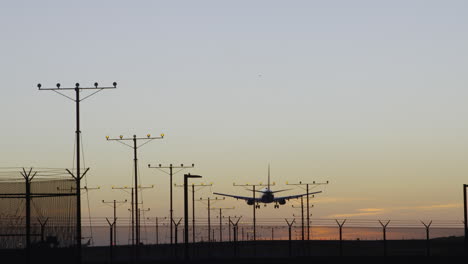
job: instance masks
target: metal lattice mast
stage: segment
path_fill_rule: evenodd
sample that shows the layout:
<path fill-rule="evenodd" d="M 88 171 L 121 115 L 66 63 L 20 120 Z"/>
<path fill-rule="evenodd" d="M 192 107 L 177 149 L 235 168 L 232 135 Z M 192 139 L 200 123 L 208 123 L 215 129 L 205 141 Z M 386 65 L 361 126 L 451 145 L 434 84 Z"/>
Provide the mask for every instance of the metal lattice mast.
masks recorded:
<path fill-rule="evenodd" d="M 41 83 L 36 86 L 41 90 L 46 90 L 53 91 L 75 102 L 76 112 L 76 175 L 68 171 L 76 181 L 77 209 L 76 244 L 78 252 L 77 258 L 77 262 L 81 263 L 82 258 L 81 253 L 81 241 L 82 237 L 81 220 L 81 193 L 80 195 L 81 187 L 81 180 L 87 172 L 89 168 L 81 175 L 80 152 L 80 137 L 81 133 L 80 126 L 80 102 L 103 90 L 108 89 L 115 89 L 117 85 L 116 81 L 113 83 L 113 87 L 99 87 L 98 83 L 96 82 L 93 87 L 80 87 L 80 83 L 76 83 L 74 88 L 69 87 L 65 88 L 61 88 L 60 83 L 57 83 L 56 88 L 42 88 Z M 97 90 L 92 93 L 84 98 L 80 99 L 80 91 L 84 90 Z M 60 92 L 63 91 L 70 91 L 75 90 L 75 98 L 70 97 Z"/>

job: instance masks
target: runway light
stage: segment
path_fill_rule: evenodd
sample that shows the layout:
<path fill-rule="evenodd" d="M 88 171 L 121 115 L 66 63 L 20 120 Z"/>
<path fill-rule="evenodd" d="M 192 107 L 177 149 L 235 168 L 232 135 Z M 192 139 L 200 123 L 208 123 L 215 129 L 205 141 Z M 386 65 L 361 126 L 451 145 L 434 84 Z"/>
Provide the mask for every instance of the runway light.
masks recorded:
<path fill-rule="evenodd" d="M 149 134 L 147 134 L 147 137 L 150 138 L 152 136 Z"/>
<path fill-rule="evenodd" d="M 60 88 L 61 84 L 59 83 L 57 83 L 56 86 L 58 88 Z"/>
<path fill-rule="evenodd" d="M 124 136 L 120 135 L 120 139 L 123 139 L 123 137 Z"/>
<path fill-rule="evenodd" d="M 182 167 L 185 165 L 181 164 L 181 168 Z"/>
<path fill-rule="evenodd" d="M 164 133 L 163 132 L 160 136 L 163 138 L 164 137 Z"/>
<path fill-rule="evenodd" d="M 106 136 L 106 139 L 109 140 L 109 136 Z"/>
<path fill-rule="evenodd" d="M 75 84 L 76 88 L 78 88 L 80 84 L 78 83 Z"/>
<path fill-rule="evenodd" d="M 41 88 L 41 84 L 39 83 L 38 82 L 37 87 L 40 89 Z"/>
<path fill-rule="evenodd" d="M 114 88 L 118 85 L 116 84 L 118 83 L 114 82 L 113 83 Z"/>
<path fill-rule="evenodd" d="M 94 86 L 97 88 L 98 87 L 98 83 L 96 82 L 95 81 Z"/>

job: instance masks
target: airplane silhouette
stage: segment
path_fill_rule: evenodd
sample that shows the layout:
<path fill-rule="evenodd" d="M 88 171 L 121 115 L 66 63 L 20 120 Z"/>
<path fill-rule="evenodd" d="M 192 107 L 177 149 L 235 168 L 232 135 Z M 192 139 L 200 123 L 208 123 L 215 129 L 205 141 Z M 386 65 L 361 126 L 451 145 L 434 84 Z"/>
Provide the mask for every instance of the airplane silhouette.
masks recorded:
<path fill-rule="evenodd" d="M 305 196 L 315 194 L 323 192 L 321 191 L 288 196 L 276 197 L 275 198 L 274 193 L 290 190 L 291 189 L 287 189 L 275 191 L 271 190 L 270 185 L 270 166 L 268 166 L 268 182 L 267 187 L 260 190 L 256 190 L 256 192 L 262 193 L 261 197 L 253 199 L 253 196 L 249 197 L 213 192 L 213 194 L 245 200 L 248 205 L 253 205 L 256 203 L 257 208 L 261 207 L 258 204 L 259 203 L 264 203 L 265 205 L 269 203 L 275 203 L 274 208 L 279 208 L 279 205 L 283 205 L 286 204 L 286 200 L 295 199 Z M 252 191 L 254 190 L 249 190 Z"/>

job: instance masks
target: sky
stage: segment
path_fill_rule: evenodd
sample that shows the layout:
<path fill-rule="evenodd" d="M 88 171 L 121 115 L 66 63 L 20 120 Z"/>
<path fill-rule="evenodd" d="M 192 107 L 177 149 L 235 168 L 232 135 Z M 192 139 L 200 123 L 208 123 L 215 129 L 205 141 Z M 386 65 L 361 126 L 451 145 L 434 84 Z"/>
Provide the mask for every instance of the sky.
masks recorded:
<path fill-rule="evenodd" d="M 50 91 L 39 91 L 35 85 L 71 87 L 78 82 L 83 86 L 118 84 L 117 89 L 103 91 L 82 102 L 81 119 L 85 167 L 91 167 L 84 184 L 101 189 L 87 193 L 93 218 L 111 216 L 112 209 L 100 201 L 131 199 L 127 193 L 112 188 L 132 185 L 133 156 L 132 150 L 116 142 L 105 141 L 105 137 L 158 135 L 164 133 L 164 139 L 151 142 L 139 149 L 140 182 L 145 186 L 155 186 L 143 192 L 144 208 L 150 208 L 148 216 L 168 215 L 169 180 L 166 174 L 147 168 L 147 164 L 195 164 L 195 168 L 178 173 L 173 180 L 181 185 L 183 173 L 199 174 L 204 178 L 193 183 L 214 184 L 198 191 L 196 197 L 209 197 L 213 191 L 250 196 L 250 191 L 232 185 L 266 182 L 269 164 L 275 189 L 288 188 L 286 182 L 330 182 L 313 189 L 324 191 L 313 199 L 312 218 L 462 220 L 462 183 L 468 183 L 468 95 L 466 71 L 468 67 L 467 1 L 395 1 L 78 1 L 1 1 L 0 6 L 0 68 L 2 84 L 0 102 L 1 138 L 0 167 L 12 166 L 68 168 L 73 167 L 75 119 L 73 102 Z M 262 208 L 258 217 L 291 217 L 299 211 L 290 206 L 299 202 L 292 201 L 279 209 Z M 228 199 L 216 206 L 236 207 L 232 214 L 250 217 L 251 209 L 245 202 Z M 175 188 L 176 214 L 182 215 L 182 189 Z M 305 191 L 296 188 L 283 194 L 290 195 Z M 128 216 L 127 207 L 119 207 L 119 214 Z M 205 217 L 201 209 L 196 215 Z"/>

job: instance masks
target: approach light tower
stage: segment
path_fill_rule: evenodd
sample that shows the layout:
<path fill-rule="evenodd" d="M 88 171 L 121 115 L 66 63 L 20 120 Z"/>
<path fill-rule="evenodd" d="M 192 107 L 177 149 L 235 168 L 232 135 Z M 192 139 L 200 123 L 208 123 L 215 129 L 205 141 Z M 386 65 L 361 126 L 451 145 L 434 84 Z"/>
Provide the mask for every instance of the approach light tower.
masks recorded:
<path fill-rule="evenodd" d="M 169 219 L 170 225 L 170 243 L 172 246 L 173 242 L 173 236 L 174 238 L 173 231 L 174 224 L 173 217 L 173 175 L 174 175 L 181 171 L 185 169 L 192 168 L 196 165 L 192 164 L 191 166 L 184 166 L 184 163 L 179 166 L 171 164 L 168 166 L 163 166 L 159 163 L 159 167 L 152 167 L 151 164 L 148 164 L 148 168 L 153 168 L 158 169 L 167 174 L 170 176 L 170 184 L 169 182 L 170 188 L 170 197 L 169 201 L 170 211 L 170 221 Z M 179 169 L 174 173 L 173 174 L 173 169 Z M 165 169 L 169 169 L 169 173 L 164 170 Z"/>
<path fill-rule="evenodd" d="M 233 186 L 242 187 L 252 187 L 252 198 L 253 204 L 252 202 L 253 208 L 253 240 L 256 241 L 256 209 L 261 207 L 259 206 L 257 202 L 255 193 L 257 192 L 256 187 L 266 187 L 275 186 L 275 182 L 271 183 L 273 184 L 265 184 L 261 183 L 257 184 L 239 184 L 233 183 Z"/>
<path fill-rule="evenodd" d="M 207 184 L 202 183 L 200 184 L 193 184 L 192 182 L 191 186 L 192 198 L 192 242 L 195 243 L 195 221 L 196 223 L 195 216 L 195 192 L 204 188 L 205 187 L 210 187 L 214 184 L 213 183 Z M 175 187 L 185 187 L 185 185 L 180 185 L 174 184 Z M 195 188 L 195 187 L 200 187 L 196 189 Z"/>
<path fill-rule="evenodd" d="M 290 183 L 286 182 L 286 185 L 291 185 L 298 186 L 305 190 L 307 195 L 306 196 L 307 219 L 307 240 L 310 240 L 310 214 L 309 209 L 311 208 L 309 204 L 309 196 L 311 195 L 309 192 L 309 186 L 313 186 L 315 187 L 319 185 L 324 185 L 329 184 L 329 181 L 323 182 L 317 182 L 313 181 L 312 183 L 302 183 L 301 181 L 298 183 Z M 302 187 L 305 186 L 306 186 L 306 188 Z"/>
<path fill-rule="evenodd" d="M 135 230 L 136 246 L 140 245 L 139 217 L 138 210 L 138 178 L 137 149 L 156 139 L 163 139 L 165 134 L 161 134 L 160 137 L 153 137 L 149 134 L 147 134 L 147 137 L 138 137 L 134 135 L 130 138 L 124 138 L 122 135 L 118 138 L 109 138 L 109 136 L 105 136 L 108 141 L 116 141 L 133 149 L 134 155 L 134 189 L 135 187 L 134 196 L 134 204 L 135 208 L 134 212 L 133 212 L 136 224 Z M 133 146 L 124 142 L 129 140 L 133 141 Z M 138 140 L 145 141 L 141 145 L 137 145 Z"/>
<path fill-rule="evenodd" d="M 81 180 L 89 169 L 88 167 L 82 175 L 81 172 L 81 166 L 80 162 L 81 148 L 80 150 L 81 145 L 80 138 L 81 140 L 80 119 L 80 102 L 103 90 L 108 89 L 115 89 L 118 83 L 114 82 L 112 87 L 99 87 L 99 83 L 95 82 L 93 87 L 80 87 L 80 83 L 76 83 L 74 88 L 68 87 L 63 88 L 60 83 L 56 83 L 56 88 L 42 88 L 40 82 L 37 86 L 39 90 L 47 90 L 52 91 L 69 99 L 75 102 L 76 112 L 76 175 L 67 170 L 75 180 L 76 184 L 77 207 L 76 218 L 77 216 L 76 235 L 76 244 L 78 253 L 76 261 L 80 264 L 82 259 L 81 250 L 82 231 L 81 226 Z M 84 90 L 95 91 L 89 95 L 85 96 L 84 98 L 80 98 L 80 92 Z M 75 91 L 75 99 L 69 96 L 62 93 L 61 91 L 71 91 L 71 90 Z"/>

